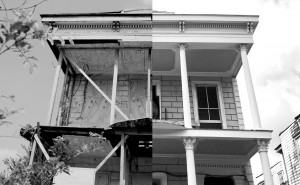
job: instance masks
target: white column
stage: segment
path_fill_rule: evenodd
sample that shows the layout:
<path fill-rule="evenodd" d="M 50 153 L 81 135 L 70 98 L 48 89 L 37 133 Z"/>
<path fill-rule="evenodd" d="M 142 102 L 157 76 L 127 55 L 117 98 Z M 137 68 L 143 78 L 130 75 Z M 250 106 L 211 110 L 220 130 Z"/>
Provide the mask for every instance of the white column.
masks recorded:
<path fill-rule="evenodd" d="M 241 57 L 243 65 L 244 73 L 245 80 L 247 89 L 250 106 L 253 124 L 253 128 L 256 129 L 260 129 L 262 128 L 259 114 L 256 99 L 253 84 L 248 61 L 247 56 L 247 46 L 245 45 L 241 45 L 240 49 L 241 51 Z"/>
<path fill-rule="evenodd" d="M 125 154 L 126 156 L 125 148 L 124 143 L 125 145 L 125 138 L 123 133 L 122 136 L 121 150 L 120 155 L 120 178 L 119 185 L 125 185 L 125 168 L 126 158 Z"/>
<path fill-rule="evenodd" d="M 186 153 L 186 159 L 187 171 L 188 181 L 188 185 L 197 185 L 196 178 L 195 162 L 194 155 L 194 146 L 196 142 L 196 138 L 194 137 L 186 137 L 188 138 L 184 138 L 183 141 L 185 147 Z"/>
<path fill-rule="evenodd" d="M 184 119 L 184 123 L 186 128 L 192 128 L 191 120 L 190 105 L 189 92 L 188 79 L 187 70 L 186 59 L 186 55 L 185 51 L 186 45 L 184 44 L 179 44 L 180 60 L 181 75 L 182 91 L 183 107 Z"/>
<path fill-rule="evenodd" d="M 268 153 L 268 148 L 269 140 L 264 139 L 261 139 L 257 140 L 259 152 L 261 162 L 263 173 L 265 184 L 266 185 L 274 185 L 273 179 L 271 171 L 271 167 L 269 162 Z"/>

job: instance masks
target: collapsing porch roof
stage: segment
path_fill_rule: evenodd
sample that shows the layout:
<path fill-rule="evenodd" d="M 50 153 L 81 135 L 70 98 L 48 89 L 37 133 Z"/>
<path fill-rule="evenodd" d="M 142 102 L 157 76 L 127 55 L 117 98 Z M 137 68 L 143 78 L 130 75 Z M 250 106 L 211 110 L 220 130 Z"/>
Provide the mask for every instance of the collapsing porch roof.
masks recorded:
<path fill-rule="evenodd" d="M 113 124 L 110 129 L 96 128 L 67 127 L 55 126 L 40 126 L 39 130 L 41 143 L 47 148 L 53 145 L 53 139 L 59 136 L 74 136 L 93 137 L 93 135 L 96 135 L 106 139 L 114 147 L 118 144 L 121 139 L 121 134 L 130 135 L 126 142 L 132 156 L 149 157 L 153 154 L 150 146 L 149 148 L 145 147 L 143 148 L 139 147 L 139 141 L 145 141 L 147 142 L 152 141 L 152 121 L 148 118 L 143 118 L 145 119 L 130 120 Z M 32 141 L 36 130 L 35 128 L 27 129 L 21 128 L 20 135 L 29 141 Z M 117 150 L 115 155 L 120 156 L 120 150 Z"/>

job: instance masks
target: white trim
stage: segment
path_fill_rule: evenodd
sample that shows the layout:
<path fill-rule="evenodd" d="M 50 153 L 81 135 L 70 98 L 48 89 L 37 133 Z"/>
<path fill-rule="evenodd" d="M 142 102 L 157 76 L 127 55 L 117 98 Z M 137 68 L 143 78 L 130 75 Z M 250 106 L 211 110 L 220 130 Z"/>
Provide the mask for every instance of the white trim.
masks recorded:
<path fill-rule="evenodd" d="M 156 95 L 160 97 L 159 100 L 159 112 L 160 110 L 159 114 L 160 114 L 159 120 L 161 120 L 162 112 L 161 106 L 162 108 L 161 103 L 161 98 L 162 100 L 161 91 L 161 81 L 159 80 L 152 80 L 152 86 L 156 86 Z"/>
<path fill-rule="evenodd" d="M 198 113 L 198 103 L 196 88 L 197 85 L 216 85 L 217 89 L 218 96 L 218 100 L 220 112 L 220 120 L 222 124 L 222 128 L 224 129 L 228 128 L 227 127 L 225 112 L 225 108 L 222 93 L 222 89 L 221 82 L 219 81 L 192 81 L 192 91 L 193 99 L 194 115 L 196 124 L 199 124 L 196 126 L 200 126 L 200 121 Z M 218 119 L 217 121 L 213 120 L 214 121 L 208 120 L 205 121 L 205 123 L 218 122 Z"/>
<path fill-rule="evenodd" d="M 167 185 L 167 174 L 162 172 L 156 172 L 152 173 L 152 179 L 159 179 L 160 180 L 160 184 L 163 185 Z"/>

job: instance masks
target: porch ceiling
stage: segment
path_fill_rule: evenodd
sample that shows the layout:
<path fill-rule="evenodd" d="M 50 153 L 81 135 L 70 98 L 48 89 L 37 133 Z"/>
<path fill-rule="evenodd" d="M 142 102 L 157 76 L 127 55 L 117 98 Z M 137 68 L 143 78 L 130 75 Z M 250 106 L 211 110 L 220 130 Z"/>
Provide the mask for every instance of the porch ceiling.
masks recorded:
<path fill-rule="evenodd" d="M 252 139 L 244 140 L 227 140 L 205 139 L 201 139 L 197 143 L 195 149 L 195 154 L 204 155 L 210 155 L 243 156 L 251 156 L 257 152 L 256 145 L 256 140 Z M 185 151 L 182 139 L 153 139 L 154 146 L 153 151 L 154 154 L 163 155 L 184 155 Z"/>
<path fill-rule="evenodd" d="M 239 56 L 237 51 L 233 49 L 187 49 L 186 52 L 187 70 L 191 73 L 197 72 L 200 73 L 228 73 L 233 74 L 239 62 Z M 153 49 L 153 54 L 152 69 L 155 72 L 175 72 L 175 71 L 179 72 L 180 63 L 179 54 L 173 50 L 169 49 Z"/>

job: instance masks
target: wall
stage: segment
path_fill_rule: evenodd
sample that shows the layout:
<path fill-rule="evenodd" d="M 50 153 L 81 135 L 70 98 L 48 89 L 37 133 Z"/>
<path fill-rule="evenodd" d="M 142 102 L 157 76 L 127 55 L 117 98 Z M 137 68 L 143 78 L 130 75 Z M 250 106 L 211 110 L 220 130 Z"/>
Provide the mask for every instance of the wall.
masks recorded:
<path fill-rule="evenodd" d="M 286 172 L 288 177 L 289 183 L 291 185 L 296 185 L 300 184 L 300 173 L 299 154 L 297 149 L 297 145 L 292 135 L 293 125 L 297 123 L 295 122 L 289 126 L 286 130 L 281 133 L 280 138 L 282 147 L 283 155 L 285 162 L 287 172 Z"/>
<path fill-rule="evenodd" d="M 144 158 L 140 157 L 142 158 L 131 158 L 127 162 L 127 171 L 129 171 L 128 176 L 128 185 L 152 185 L 152 159 L 150 158 Z M 107 177 L 104 176 L 108 176 L 108 179 L 110 183 L 109 185 L 119 185 L 120 167 L 120 158 L 118 157 L 111 157 L 102 167 L 98 172 L 98 181 L 102 178 L 102 179 Z M 91 168 L 96 168 L 96 167 L 103 159 L 104 158 L 94 157 L 79 157 L 81 158 L 74 159 L 68 164 L 72 167 Z"/>
<path fill-rule="evenodd" d="M 189 77 L 189 89 L 191 117 L 195 125 L 194 115 L 193 102 L 191 83 L 193 81 L 217 81 L 221 82 L 222 93 L 225 111 L 226 120 L 228 129 L 244 129 L 244 124 L 239 94 L 237 84 L 236 78 L 230 78 L 208 77 Z M 183 120 L 182 90 L 181 84 L 181 80 L 180 76 L 153 76 L 152 80 L 161 80 L 161 103 L 162 119 Z"/>
<path fill-rule="evenodd" d="M 246 180 L 245 176 L 248 178 L 250 174 L 246 174 L 248 173 L 245 169 L 248 165 L 240 164 L 229 164 L 225 162 L 224 163 L 207 161 L 203 160 L 197 160 L 196 158 L 196 163 L 197 185 L 204 185 L 204 180 L 205 176 L 221 176 L 228 177 L 228 176 L 232 177 L 236 185 L 244 185 Z M 185 158 L 167 157 L 154 157 L 153 160 L 153 167 L 152 165 L 153 172 L 158 172 L 167 174 L 167 179 L 168 185 L 187 185 L 187 175 L 186 160 Z M 253 179 L 248 179 L 250 184 L 253 185 Z"/>
<path fill-rule="evenodd" d="M 69 117 L 67 124 L 68 126 L 85 127 L 96 127 L 105 128 L 110 125 L 110 104 L 82 75 L 77 75 L 74 87 L 69 90 L 69 99 L 71 99 L 71 105 Z M 117 83 L 117 90 L 116 105 L 131 119 L 145 118 L 146 116 L 147 85 L 147 75 L 119 75 Z M 99 74 L 90 76 L 93 80 L 108 97 L 111 98 L 112 86 L 112 76 L 103 75 Z M 115 122 L 119 122 L 126 120 L 115 110 Z"/>

